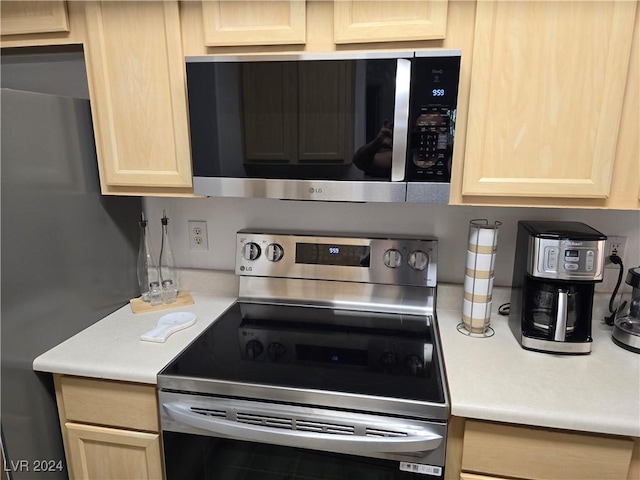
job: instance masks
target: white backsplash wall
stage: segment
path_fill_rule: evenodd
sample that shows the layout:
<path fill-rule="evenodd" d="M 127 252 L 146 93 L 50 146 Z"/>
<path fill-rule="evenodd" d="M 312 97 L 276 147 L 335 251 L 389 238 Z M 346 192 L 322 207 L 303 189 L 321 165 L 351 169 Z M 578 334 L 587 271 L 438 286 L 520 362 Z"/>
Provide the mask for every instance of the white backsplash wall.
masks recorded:
<path fill-rule="evenodd" d="M 176 261 L 180 267 L 231 270 L 235 269 L 235 233 L 244 228 L 291 230 L 319 232 L 383 233 L 391 236 L 399 234 L 437 237 L 439 241 L 438 254 L 438 280 L 447 283 L 463 283 L 469 219 L 485 218 L 492 222 L 501 221 L 497 253 L 495 285 L 511 286 L 517 220 L 556 220 L 581 221 L 608 235 L 627 236 L 624 259 L 625 269 L 640 265 L 640 212 L 630 211 L 518 208 L 461 207 L 441 205 L 404 204 L 307 202 L 263 199 L 215 198 L 183 199 L 150 197 L 144 200 L 145 211 L 150 223 L 150 232 L 155 250 L 160 247 L 160 219 L 165 209 L 169 218 L 170 238 Z M 203 220 L 207 222 L 209 251 L 205 252 L 189 250 L 187 220 Z M 606 269 L 604 283 L 598 287 L 598 291 L 613 291 L 617 277 L 617 269 Z"/>

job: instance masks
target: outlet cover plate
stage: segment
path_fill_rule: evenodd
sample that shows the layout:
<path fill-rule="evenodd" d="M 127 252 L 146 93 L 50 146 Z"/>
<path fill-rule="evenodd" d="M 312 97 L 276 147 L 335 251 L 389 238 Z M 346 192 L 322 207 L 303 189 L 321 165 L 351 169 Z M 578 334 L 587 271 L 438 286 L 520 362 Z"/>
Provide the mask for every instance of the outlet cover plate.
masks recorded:
<path fill-rule="evenodd" d="M 615 249 L 617 252 L 617 256 L 624 260 L 624 254 L 626 243 L 626 237 L 622 236 L 608 236 L 605 245 L 604 256 L 605 254 L 604 264 L 605 268 L 620 268 L 619 266 L 609 261 L 609 256 L 613 254 Z"/>
<path fill-rule="evenodd" d="M 207 221 L 188 220 L 188 229 L 189 249 L 193 251 L 208 251 Z"/>

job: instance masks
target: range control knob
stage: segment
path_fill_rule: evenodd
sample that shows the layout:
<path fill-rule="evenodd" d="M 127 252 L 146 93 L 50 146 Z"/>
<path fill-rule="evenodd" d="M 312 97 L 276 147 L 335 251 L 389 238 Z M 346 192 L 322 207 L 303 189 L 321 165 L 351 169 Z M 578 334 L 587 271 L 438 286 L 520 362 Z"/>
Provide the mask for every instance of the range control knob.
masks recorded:
<path fill-rule="evenodd" d="M 410 255 L 408 261 L 409 266 L 415 270 L 420 271 L 424 270 L 427 266 L 429 262 L 428 254 L 420 250 L 414 250 Z"/>
<path fill-rule="evenodd" d="M 262 354 L 264 350 L 264 348 L 261 342 L 257 340 L 251 340 L 245 345 L 245 350 L 250 359 L 254 360 Z"/>
<path fill-rule="evenodd" d="M 278 342 L 273 342 L 268 345 L 267 349 L 267 353 L 270 358 L 275 361 L 279 360 L 285 353 L 285 349 L 284 345 Z"/>
<path fill-rule="evenodd" d="M 284 255 L 284 249 L 280 244 L 276 243 L 270 243 L 266 248 L 266 257 L 269 261 L 276 262 L 280 261 Z"/>
<path fill-rule="evenodd" d="M 396 268 L 400 266 L 402 261 L 402 255 L 400 251 L 396 249 L 389 249 L 384 252 L 383 258 L 384 265 L 390 268 Z"/>
<path fill-rule="evenodd" d="M 261 252 L 261 248 L 257 243 L 251 242 L 247 242 L 242 249 L 242 255 L 245 260 L 255 260 L 260 257 Z"/>

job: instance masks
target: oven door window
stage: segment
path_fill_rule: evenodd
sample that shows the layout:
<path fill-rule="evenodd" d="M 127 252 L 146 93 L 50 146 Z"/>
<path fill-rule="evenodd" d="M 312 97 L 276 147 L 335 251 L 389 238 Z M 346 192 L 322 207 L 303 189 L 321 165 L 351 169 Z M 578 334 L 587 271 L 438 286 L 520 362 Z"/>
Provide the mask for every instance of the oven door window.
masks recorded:
<path fill-rule="evenodd" d="M 167 480 L 189 479 L 228 480 L 356 480 L 434 479 L 444 478 L 444 468 L 440 476 L 416 474 L 399 470 L 399 461 L 337 454 L 333 453 L 256 443 L 165 431 L 163 435 L 166 475 Z"/>

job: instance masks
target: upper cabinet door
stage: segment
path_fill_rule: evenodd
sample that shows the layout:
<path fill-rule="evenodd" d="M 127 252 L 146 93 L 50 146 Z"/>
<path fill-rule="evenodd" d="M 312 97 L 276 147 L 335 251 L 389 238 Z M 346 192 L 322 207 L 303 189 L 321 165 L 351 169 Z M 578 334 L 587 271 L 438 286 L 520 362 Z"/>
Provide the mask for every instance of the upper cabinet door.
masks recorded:
<path fill-rule="evenodd" d="M 542 197 L 603 198 L 609 195 L 628 71 L 637 2 L 624 1 L 584 1 L 558 2 L 522 1 L 517 2 L 487 1 L 477 2 L 477 10 L 462 191 L 463 195 Z"/>
<path fill-rule="evenodd" d="M 0 4 L 1 11 L 0 20 L 0 31 L 2 35 L 27 34 L 57 32 L 69 32 L 69 23 L 65 1 L 59 0 L 57 1 L 2 1 Z"/>
<path fill-rule="evenodd" d="M 184 61 L 181 44 L 178 2 L 93 2 L 86 4 L 87 40 L 85 47 L 94 126 L 103 193 L 127 193 L 118 187 L 164 187 L 160 194 L 169 192 L 165 187 L 191 187 L 192 181 L 188 129 Z M 154 193 L 138 191 L 129 193 Z"/>
<path fill-rule="evenodd" d="M 204 0 L 202 4 L 202 11 L 205 42 L 206 46 L 278 45 L 283 44 L 304 44 L 306 40 L 306 6 L 304 0 L 251 1 L 243 0 L 216 0 L 210 1 Z"/>
<path fill-rule="evenodd" d="M 334 40 L 336 44 L 357 43 L 443 39 L 446 34 L 448 0 L 404 0 L 389 2 L 374 0 L 335 0 L 334 5 Z"/>

